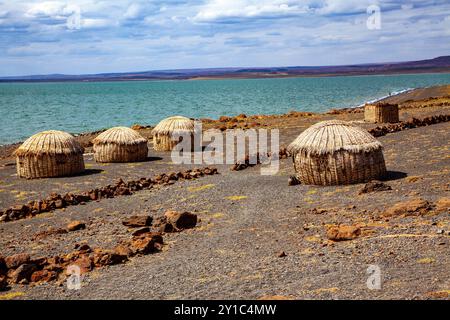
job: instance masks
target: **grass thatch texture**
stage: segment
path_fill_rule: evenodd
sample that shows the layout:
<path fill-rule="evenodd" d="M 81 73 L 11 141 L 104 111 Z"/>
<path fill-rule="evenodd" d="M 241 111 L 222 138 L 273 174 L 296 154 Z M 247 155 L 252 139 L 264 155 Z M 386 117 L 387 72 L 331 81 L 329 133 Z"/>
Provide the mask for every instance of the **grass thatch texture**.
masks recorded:
<path fill-rule="evenodd" d="M 102 133 L 93 140 L 94 159 L 98 162 L 134 162 L 147 160 L 148 152 L 147 140 L 134 130 L 126 127 L 114 127 Z"/>
<path fill-rule="evenodd" d="M 330 185 L 346 184 L 364 182 L 374 179 L 378 179 L 384 176 L 386 172 L 385 162 L 382 151 L 382 146 L 375 138 L 362 128 L 347 122 L 332 120 L 318 123 L 312 126 L 306 130 L 295 139 L 288 148 L 293 155 L 294 162 L 294 166 L 300 180 L 303 184 Z"/>
<path fill-rule="evenodd" d="M 17 166 L 17 173 L 19 177 L 30 178 L 40 178 L 66 176 L 74 175 L 81 172 L 85 169 L 83 157 L 84 150 L 71 134 L 60 131 L 45 131 L 32 136 L 28 139 L 15 151 Z"/>

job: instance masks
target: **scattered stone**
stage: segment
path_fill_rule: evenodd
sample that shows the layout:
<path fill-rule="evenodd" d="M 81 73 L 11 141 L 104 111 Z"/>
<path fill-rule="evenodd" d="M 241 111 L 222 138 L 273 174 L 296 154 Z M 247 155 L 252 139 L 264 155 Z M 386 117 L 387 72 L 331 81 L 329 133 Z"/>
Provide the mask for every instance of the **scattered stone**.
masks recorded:
<path fill-rule="evenodd" d="M 291 176 L 290 176 L 288 180 L 288 184 L 289 186 L 293 186 L 301 184 L 301 182 L 298 178 L 297 176 L 293 175 Z"/>
<path fill-rule="evenodd" d="M 167 220 L 176 230 L 180 230 L 193 228 L 196 226 L 197 222 L 197 215 L 189 212 L 182 212 L 182 213 L 175 211 L 168 211 L 164 214 L 167 219 Z"/>
<path fill-rule="evenodd" d="M 431 207 L 429 202 L 425 200 L 418 198 L 420 199 L 415 199 L 398 203 L 384 211 L 383 216 L 387 216 L 410 215 L 420 215 L 424 214 L 429 211 Z"/>
<path fill-rule="evenodd" d="M 401 131 L 414 128 L 450 121 L 450 115 L 438 115 L 434 116 L 428 117 L 422 119 L 418 119 L 414 118 L 412 120 L 398 123 L 381 126 L 374 128 L 369 130 L 369 133 L 373 135 L 374 137 L 378 137 L 383 136 L 387 134 Z"/>
<path fill-rule="evenodd" d="M 4 259 L 6 266 L 9 269 L 15 269 L 19 267 L 20 265 L 28 263 L 30 260 L 30 255 L 26 254 L 18 254 L 10 256 L 9 256 Z"/>
<path fill-rule="evenodd" d="M 47 238 L 49 236 L 55 235 L 66 234 L 68 231 L 66 229 L 56 228 L 50 228 L 50 229 L 40 232 L 36 234 L 31 238 L 34 240 L 39 240 Z"/>
<path fill-rule="evenodd" d="M 148 233 L 137 237 L 133 237 L 130 246 L 131 251 L 135 254 L 147 254 L 151 253 L 156 252 L 163 243 L 163 239 L 160 233 Z"/>
<path fill-rule="evenodd" d="M 374 180 L 367 183 L 365 185 L 358 193 L 359 195 L 368 193 L 373 192 L 385 191 L 392 190 L 392 187 L 382 182 Z"/>
<path fill-rule="evenodd" d="M 73 221 L 67 225 L 67 230 L 72 231 L 76 231 L 86 229 L 86 224 L 84 222 L 78 221 Z"/>
<path fill-rule="evenodd" d="M 122 263 L 128 260 L 127 256 L 119 254 L 117 252 L 110 250 L 100 249 L 94 249 L 93 262 L 95 266 L 95 267 L 99 267 L 113 265 Z"/>
<path fill-rule="evenodd" d="M 280 258 L 285 257 L 288 255 L 283 251 L 280 252 L 276 255 Z"/>
<path fill-rule="evenodd" d="M 151 216 L 132 216 L 122 221 L 122 224 L 125 226 L 133 228 L 143 227 L 147 226 L 151 226 L 153 220 Z"/>
<path fill-rule="evenodd" d="M 150 228 L 148 227 L 144 227 L 139 229 L 138 229 L 133 232 L 132 234 L 133 236 L 137 236 L 150 232 Z"/>
<path fill-rule="evenodd" d="M 121 179 L 115 184 L 83 192 L 79 194 L 67 193 L 64 195 L 53 193 L 44 200 L 29 201 L 27 205 L 17 205 L 4 210 L 0 211 L 0 222 L 7 222 L 34 216 L 41 213 L 48 212 L 74 205 L 83 205 L 90 201 L 96 201 L 107 198 L 113 198 L 117 196 L 130 195 L 137 191 L 151 188 L 155 185 L 169 185 L 180 179 L 194 179 L 208 175 L 218 174 L 217 168 L 207 167 L 187 170 L 184 172 L 180 172 L 168 174 L 162 173 L 154 179 L 148 178 L 141 178 L 137 180 L 125 182 Z"/>
<path fill-rule="evenodd" d="M 43 270 L 32 272 L 30 280 L 32 282 L 49 282 L 56 279 L 57 278 L 57 274 L 55 271 Z"/>
<path fill-rule="evenodd" d="M 120 244 L 122 245 L 120 245 L 116 246 L 114 250 L 115 253 L 122 256 L 128 256 L 126 257 L 132 256 L 133 253 L 129 247 L 129 246 Z"/>
<path fill-rule="evenodd" d="M 13 283 L 24 283 L 23 280 L 26 280 L 26 282 L 29 282 L 32 274 L 37 269 L 36 265 L 32 264 L 24 263 L 26 264 L 22 264 L 15 270 L 9 275 L 9 277 Z"/>
<path fill-rule="evenodd" d="M 436 207 L 435 210 L 438 212 L 445 212 L 450 210 L 450 198 L 449 198 L 443 197 L 445 198 L 441 198 L 435 203 Z"/>
<path fill-rule="evenodd" d="M 83 274 L 89 272 L 93 269 L 93 263 L 89 256 L 83 255 L 77 259 L 72 263 L 68 264 L 71 265 L 77 265 L 80 269 L 81 274 Z"/>
<path fill-rule="evenodd" d="M 335 241 L 339 241 L 352 240 L 356 238 L 361 234 L 361 230 L 359 227 L 353 226 L 340 225 L 338 226 L 333 226 L 328 228 L 327 233 L 327 238 L 330 240 Z"/>

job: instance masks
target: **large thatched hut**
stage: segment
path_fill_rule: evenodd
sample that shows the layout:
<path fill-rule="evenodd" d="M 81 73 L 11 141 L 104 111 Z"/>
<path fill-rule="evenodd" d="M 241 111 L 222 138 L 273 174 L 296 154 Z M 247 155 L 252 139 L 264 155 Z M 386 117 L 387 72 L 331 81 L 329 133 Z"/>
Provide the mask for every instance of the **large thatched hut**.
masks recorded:
<path fill-rule="evenodd" d="M 293 156 L 295 170 L 299 179 L 303 184 L 324 185 L 333 185 L 359 183 L 381 178 L 385 175 L 386 171 L 385 163 L 380 142 L 362 128 L 348 122 L 332 120 L 318 123 L 310 127 L 302 133 L 289 145 L 288 149 Z"/>
<path fill-rule="evenodd" d="M 383 103 L 377 103 L 375 104 L 369 104 L 365 105 L 364 110 L 365 121 L 373 123 L 395 123 L 399 122 L 399 109 L 397 104 Z"/>
<path fill-rule="evenodd" d="M 28 139 L 15 151 L 17 166 L 17 174 L 21 177 L 32 179 L 33 178 L 40 178 L 66 176 L 74 175 L 81 172 L 85 169 L 83 157 L 84 148 L 77 142 L 73 136 L 65 132 L 52 130 L 38 133 Z"/>
<path fill-rule="evenodd" d="M 163 120 L 152 130 L 153 138 L 153 146 L 155 150 L 160 151 L 171 151 L 181 140 L 183 136 L 191 136 L 192 146 L 194 140 L 193 138 L 195 129 L 194 120 L 181 116 L 174 116 Z M 178 139 L 173 136 L 177 136 L 180 138 Z"/>
<path fill-rule="evenodd" d="M 136 131 L 127 127 L 116 127 L 109 129 L 97 136 L 93 141 L 94 158 L 98 162 L 106 163 L 109 162 L 130 162 L 143 161 L 147 159 L 148 153 L 147 139 L 143 137 Z"/>

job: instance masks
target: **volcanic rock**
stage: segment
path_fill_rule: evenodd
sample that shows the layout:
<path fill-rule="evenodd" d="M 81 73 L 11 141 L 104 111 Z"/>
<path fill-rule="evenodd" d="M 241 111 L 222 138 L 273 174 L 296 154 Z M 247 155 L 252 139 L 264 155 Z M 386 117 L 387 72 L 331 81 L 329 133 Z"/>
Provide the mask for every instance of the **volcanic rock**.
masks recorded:
<path fill-rule="evenodd" d="M 119 264 L 124 262 L 128 260 L 126 255 L 121 255 L 116 252 L 111 250 L 99 249 L 95 249 L 94 251 L 93 262 L 96 267 L 100 267 L 105 266 Z"/>
<path fill-rule="evenodd" d="M 385 216 L 410 215 L 420 215 L 424 214 L 429 211 L 431 207 L 429 202 L 425 200 L 418 198 L 420 199 L 415 199 L 398 203 L 391 207 L 385 210 L 383 214 Z"/>
<path fill-rule="evenodd" d="M 327 237 L 329 240 L 338 241 L 342 241 L 355 239 L 357 237 L 361 234 L 361 230 L 359 227 L 353 226 L 340 225 L 338 226 L 333 226 L 328 228 L 327 233 Z"/>
<path fill-rule="evenodd" d="M 47 270 L 40 270 L 32 273 L 31 276 L 30 281 L 33 282 L 48 282 L 56 279 L 58 274 L 56 272 Z"/>
<path fill-rule="evenodd" d="M 450 209 L 450 198 L 447 198 L 443 197 L 445 198 L 440 198 L 436 203 L 436 211 L 441 212 L 449 211 Z"/>
<path fill-rule="evenodd" d="M 141 215 L 143 216 L 133 216 L 122 221 L 122 224 L 125 226 L 135 228 L 142 227 L 151 226 L 153 220 L 151 216 L 147 216 Z"/>
<path fill-rule="evenodd" d="M 17 254 L 15 255 L 9 256 L 4 259 L 5 261 L 6 267 L 9 269 L 15 269 L 19 267 L 21 265 L 29 262 L 30 260 L 30 255 L 26 254 Z"/>
<path fill-rule="evenodd" d="M 76 231 L 81 230 L 86 228 L 86 224 L 84 222 L 78 221 L 71 221 L 67 226 L 68 231 Z"/>
<path fill-rule="evenodd" d="M 197 222 L 197 215 L 193 214 L 189 212 L 182 212 L 182 213 L 175 211 L 167 211 L 165 214 L 165 218 L 166 216 L 168 222 L 171 223 L 174 228 L 178 230 L 193 228 L 196 226 Z"/>
<path fill-rule="evenodd" d="M 391 190 L 393 189 L 388 185 L 382 182 L 374 180 L 367 183 L 365 185 L 358 193 L 359 195 L 372 192 L 386 191 Z"/>
<path fill-rule="evenodd" d="M 131 240 L 130 248 L 134 254 L 145 254 L 152 253 L 158 250 L 158 249 L 163 242 L 163 239 L 160 233 L 148 233 L 137 237 L 133 237 L 132 242 Z"/>
<path fill-rule="evenodd" d="M 22 264 L 15 270 L 10 274 L 10 278 L 13 283 L 20 283 L 24 280 L 29 281 L 32 274 L 37 269 L 36 265 L 32 264 L 24 263 L 26 264 Z"/>

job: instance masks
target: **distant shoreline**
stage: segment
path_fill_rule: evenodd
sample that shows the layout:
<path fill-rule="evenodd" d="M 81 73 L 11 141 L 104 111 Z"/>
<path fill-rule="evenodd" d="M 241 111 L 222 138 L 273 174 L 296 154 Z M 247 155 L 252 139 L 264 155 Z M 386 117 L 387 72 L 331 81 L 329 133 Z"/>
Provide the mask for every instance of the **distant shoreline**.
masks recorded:
<path fill-rule="evenodd" d="M 312 78 L 321 78 L 344 77 L 377 76 L 413 75 L 416 74 L 420 75 L 429 74 L 450 74 L 450 67 L 443 70 L 429 71 L 431 70 L 421 71 L 417 70 L 405 71 L 378 72 L 372 73 L 340 73 L 306 74 L 273 74 L 267 75 L 263 74 L 253 75 L 238 75 L 208 76 L 202 77 L 198 76 L 183 78 L 119 78 L 107 79 L 109 78 L 81 79 L 72 78 L 64 79 L 15 79 L 11 80 L 7 79 L 0 79 L 0 84 L 5 83 L 90 83 L 113 82 L 138 82 L 153 81 L 157 82 L 164 81 L 193 81 L 226 80 L 247 80 L 270 79 Z"/>
<path fill-rule="evenodd" d="M 361 76 L 411 74 L 438 73 L 450 73 L 450 56 L 435 57 L 437 58 L 415 61 L 376 63 L 322 66 L 296 66 L 274 67 L 240 67 L 218 68 L 177 69 L 167 70 L 156 70 L 137 72 L 117 72 L 90 74 L 69 75 L 65 74 L 32 75 L 20 76 L 6 76 L 0 77 L 0 82 L 65 82 L 69 81 L 74 82 L 123 81 L 142 81 L 187 80 L 239 79 L 264 79 L 300 77 L 325 77 L 348 76 Z"/>

